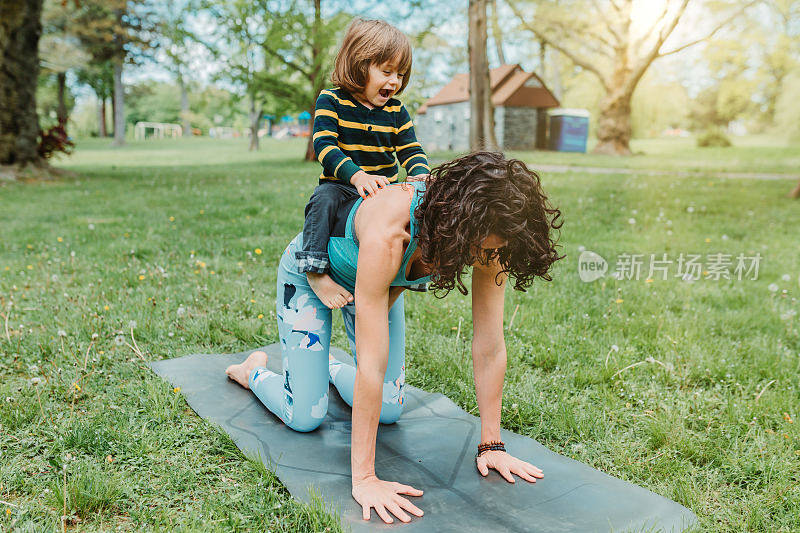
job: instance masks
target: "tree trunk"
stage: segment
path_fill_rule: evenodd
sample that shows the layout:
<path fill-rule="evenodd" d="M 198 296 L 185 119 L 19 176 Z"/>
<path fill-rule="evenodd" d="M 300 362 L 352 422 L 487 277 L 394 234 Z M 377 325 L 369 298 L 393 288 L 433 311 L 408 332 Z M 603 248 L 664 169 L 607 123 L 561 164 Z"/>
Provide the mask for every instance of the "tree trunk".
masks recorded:
<path fill-rule="evenodd" d="M 182 129 L 182 137 L 191 137 L 191 126 L 189 118 L 190 109 L 189 108 L 189 104 L 188 91 L 183 76 L 179 76 L 179 83 L 181 91 L 181 107 Z"/>
<path fill-rule="evenodd" d="M 98 98 L 98 136 L 102 138 L 106 138 L 108 136 L 106 120 L 106 97 Z"/>
<path fill-rule="evenodd" d="M 58 72 L 57 75 L 58 95 L 57 116 L 58 123 L 66 125 L 68 117 L 67 114 L 67 108 L 65 99 L 66 87 L 65 88 L 66 80 L 66 72 Z"/>
<path fill-rule="evenodd" d="M 305 161 L 316 161 L 316 155 L 313 144 L 313 124 L 315 109 L 315 107 L 313 104 L 309 110 L 311 117 L 309 127 L 309 136 L 306 149 L 305 158 L 304 156 Z"/>
<path fill-rule="evenodd" d="M 114 137 L 113 146 L 125 146 L 125 125 L 124 102 L 124 86 L 122 80 L 122 72 L 123 68 L 122 59 L 117 59 L 114 64 L 114 92 L 113 96 L 114 108 Z"/>
<path fill-rule="evenodd" d="M 629 144 L 632 132 L 631 123 L 631 94 L 624 92 L 615 91 L 606 95 L 602 100 L 600 106 L 600 112 L 597 125 L 597 133 L 598 143 L 593 151 L 595 153 L 613 155 L 631 155 Z"/>
<path fill-rule="evenodd" d="M 250 103 L 250 110 L 249 115 L 251 135 L 250 139 L 249 150 L 252 151 L 257 151 L 259 148 L 259 143 L 258 132 L 261 120 L 262 114 L 261 108 L 256 106 L 255 96 L 251 94 Z"/>
<path fill-rule="evenodd" d="M 497 10 L 497 0 L 491 0 L 491 12 L 492 34 L 498 58 L 499 65 L 505 65 L 506 61 L 503 48 L 503 37 L 502 30 L 499 23 L 499 16 Z"/>
<path fill-rule="evenodd" d="M 470 147 L 471 151 L 490 149 L 496 149 L 497 145 L 494 133 L 493 111 L 490 96 L 490 85 L 488 63 L 486 49 L 487 33 L 486 0 L 470 0 L 468 13 L 469 19 L 469 32 L 468 41 L 470 72 Z"/>
<path fill-rule="evenodd" d="M 38 140 L 39 126 L 36 108 L 36 92 L 39 69 L 38 44 L 42 29 L 41 20 L 42 0 L 4 0 L 0 7 L 0 103 L 0 164 L 11 165 L 41 164 L 44 160 L 38 154 Z"/>
<path fill-rule="evenodd" d="M 316 161 L 316 155 L 313 144 L 313 125 L 315 110 L 315 101 L 322 89 L 318 84 L 321 77 L 319 56 L 321 52 L 319 41 L 319 29 L 322 21 L 321 14 L 321 0 L 314 0 L 315 14 L 314 23 L 312 27 L 312 64 L 314 65 L 309 80 L 312 88 L 314 88 L 314 102 L 311 103 L 310 109 L 311 117 L 309 127 L 309 135 L 304 158 L 305 161 Z"/>

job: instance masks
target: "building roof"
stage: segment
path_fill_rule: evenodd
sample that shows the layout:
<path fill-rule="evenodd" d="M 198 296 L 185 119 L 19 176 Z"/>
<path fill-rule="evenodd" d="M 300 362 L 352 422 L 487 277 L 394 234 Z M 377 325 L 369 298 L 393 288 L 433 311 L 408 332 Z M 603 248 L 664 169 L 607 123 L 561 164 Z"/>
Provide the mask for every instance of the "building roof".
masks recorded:
<path fill-rule="evenodd" d="M 533 72 L 527 73 L 517 64 L 506 64 L 490 70 L 491 101 L 494 106 L 546 108 L 558 107 L 560 103 L 547 88 L 539 77 Z M 418 113 L 424 113 L 429 107 L 467 101 L 469 100 L 469 73 L 462 73 L 454 76 L 438 93 L 428 100 L 419 108 Z"/>

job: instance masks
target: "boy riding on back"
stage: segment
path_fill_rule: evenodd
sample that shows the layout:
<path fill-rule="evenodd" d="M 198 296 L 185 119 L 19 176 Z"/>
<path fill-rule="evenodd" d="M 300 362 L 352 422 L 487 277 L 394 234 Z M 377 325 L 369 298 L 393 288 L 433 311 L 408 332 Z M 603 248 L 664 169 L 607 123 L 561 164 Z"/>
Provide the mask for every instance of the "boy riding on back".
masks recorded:
<path fill-rule="evenodd" d="M 353 295 L 329 276 L 327 246 L 337 210 L 342 203 L 360 196 L 373 195 L 384 186 L 398 180 L 398 161 L 410 177 L 430 173 L 426 155 L 415 135 L 413 123 L 404 105 L 393 97 L 401 93 L 408 83 L 412 60 L 410 42 L 402 32 L 384 21 L 355 19 L 349 26 L 336 59 L 332 78 L 333 88 L 322 91 L 317 99 L 313 130 L 314 150 L 323 167 L 319 182 L 306 207 L 302 251 L 296 252 L 298 270 L 306 273 L 310 287 L 328 308 L 339 308 L 353 301 Z"/>

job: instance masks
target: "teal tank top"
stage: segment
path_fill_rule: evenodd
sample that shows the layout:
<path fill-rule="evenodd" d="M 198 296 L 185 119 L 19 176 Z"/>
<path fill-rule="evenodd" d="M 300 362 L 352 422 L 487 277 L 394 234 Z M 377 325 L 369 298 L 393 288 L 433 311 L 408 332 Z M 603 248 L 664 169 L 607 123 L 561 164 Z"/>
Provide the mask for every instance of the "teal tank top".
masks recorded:
<path fill-rule="evenodd" d="M 343 237 L 330 237 L 328 245 L 328 253 L 331 276 L 334 280 L 352 293 L 355 289 L 356 271 L 359 247 L 358 243 L 353 231 L 353 221 L 357 210 L 364 198 L 358 198 L 349 212 Z M 424 181 L 413 181 L 406 184 L 414 188 L 410 209 L 410 232 L 411 238 L 404 253 L 401 266 L 390 286 L 403 286 L 412 290 L 425 291 L 427 284 L 430 280 L 430 275 L 412 280 L 406 280 L 405 273 L 410 259 L 417 247 L 417 241 L 418 227 L 413 213 L 424 195 L 426 185 Z M 402 184 L 391 184 L 391 186 L 397 186 Z"/>

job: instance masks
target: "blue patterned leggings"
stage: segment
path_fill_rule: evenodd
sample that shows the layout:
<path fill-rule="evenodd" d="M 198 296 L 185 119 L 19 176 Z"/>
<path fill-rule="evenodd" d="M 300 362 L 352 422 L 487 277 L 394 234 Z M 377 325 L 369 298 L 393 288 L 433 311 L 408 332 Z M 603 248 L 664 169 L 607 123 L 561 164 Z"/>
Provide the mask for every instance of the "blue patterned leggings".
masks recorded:
<path fill-rule="evenodd" d="M 352 407 L 355 376 L 355 368 L 328 358 L 331 335 L 332 311 L 321 302 L 308 284 L 306 274 L 298 272 L 294 253 L 302 248 L 302 233 L 292 240 L 283 254 L 278 268 L 276 310 L 282 355 L 282 376 L 260 366 L 252 370 L 249 377 L 249 387 L 264 405 L 288 426 L 297 431 L 306 432 L 317 429 L 327 413 L 329 382 L 334 385 L 345 402 Z M 389 354 L 383 389 L 380 422 L 388 424 L 397 421 L 403 411 L 405 370 L 405 337 L 403 296 L 401 293 L 389 312 Z M 351 303 L 341 309 L 346 331 L 353 356 L 357 363 L 355 348 L 355 304 Z"/>

